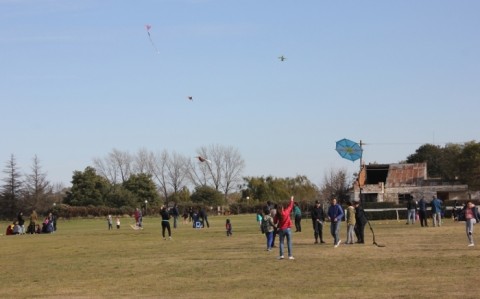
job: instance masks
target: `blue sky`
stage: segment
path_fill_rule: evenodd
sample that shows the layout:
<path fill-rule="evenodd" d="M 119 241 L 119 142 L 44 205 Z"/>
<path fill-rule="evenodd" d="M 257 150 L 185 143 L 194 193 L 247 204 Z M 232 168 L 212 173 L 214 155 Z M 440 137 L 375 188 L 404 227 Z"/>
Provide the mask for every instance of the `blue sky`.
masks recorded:
<path fill-rule="evenodd" d="M 141 147 L 155 152 L 165 149 L 193 157 L 197 148 L 217 144 L 236 147 L 246 162 L 244 175 L 288 177 L 305 175 L 318 185 L 330 169 L 346 168 L 351 174 L 359 165 L 341 158 L 334 150 L 336 141 L 343 138 L 364 142 L 364 159 L 366 163 L 393 163 L 403 160 L 425 142 L 443 145 L 447 142 L 461 143 L 478 139 L 480 80 L 480 1 L 444 1 L 440 0 L 404 1 L 179 0 L 125 1 L 101 0 L 0 0 L 0 161 L 4 165 L 13 153 L 22 172 L 29 172 L 33 157 L 37 155 L 50 181 L 69 185 L 73 171 L 92 165 L 93 158 L 105 157 L 113 148 L 135 154 Z M 151 24 L 151 36 L 160 53 L 157 53 L 148 40 L 145 24 Z M 283 63 L 277 59 L 281 54 L 288 58 Z"/>

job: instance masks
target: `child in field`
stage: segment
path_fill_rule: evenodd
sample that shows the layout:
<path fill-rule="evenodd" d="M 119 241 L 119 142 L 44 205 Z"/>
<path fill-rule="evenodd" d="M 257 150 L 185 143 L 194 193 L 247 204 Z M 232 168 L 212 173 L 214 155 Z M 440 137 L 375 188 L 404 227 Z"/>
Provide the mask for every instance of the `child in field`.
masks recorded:
<path fill-rule="evenodd" d="M 262 229 L 262 222 L 263 216 L 261 212 L 262 211 L 258 211 L 256 215 L 256 220 L 259 226 L 262 233 L 264 233 Z"/>
<path fill-rule="evenodd" d="M 114 229 L 113 228 L 113 223 L 112 216 L 110 215 L 108 215 L 107 220 L 108 226 L 108 230 Z"/>
<path fill-rule="evenodd" d="M 232 234 L 232 222 L 231 224 L 230 219 L 227 219 L 225 223 L 225 228 L 227 232 L 227 237 L 230 237 Z"/>
<path fill-rule="evenodd" d="M 120 229 L 120 223 L 121 225 L 119 217 L 117 215 L 116 220 L 116 225 L 117 229 Z"/>
<path fill-rule="evenodd" d="M 230 236 L 232 236 L 232 226 L 230 220 L 231 219 L 226 219 L 226 223 L 225 228 L 226 226 L 226 231 L 227 237 Z"/>

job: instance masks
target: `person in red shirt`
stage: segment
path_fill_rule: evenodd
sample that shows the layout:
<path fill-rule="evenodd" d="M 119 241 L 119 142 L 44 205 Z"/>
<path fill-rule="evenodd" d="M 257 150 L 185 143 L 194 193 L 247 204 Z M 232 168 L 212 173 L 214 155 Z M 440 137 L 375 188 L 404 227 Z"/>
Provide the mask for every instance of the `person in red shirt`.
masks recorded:
<path fill-rule="evenodd" d="M 290 215 L 294 205 L 294 198 L 295 197 L 291 196 L 289 205 L 283 204 L 279 205 L 279 209 L 278 209 L 274 219 L 275 224 L 278 229 L 279 239 L 279 244 L 280 242 L 279 248 L 280 254 L 278 259 L 284 259 L 284 242 L 285 236 L 287 240 L 288 256 L 290 260 L 294 259 L 292 252 L 292 241 L 291 226 L 291 222 Z"/>

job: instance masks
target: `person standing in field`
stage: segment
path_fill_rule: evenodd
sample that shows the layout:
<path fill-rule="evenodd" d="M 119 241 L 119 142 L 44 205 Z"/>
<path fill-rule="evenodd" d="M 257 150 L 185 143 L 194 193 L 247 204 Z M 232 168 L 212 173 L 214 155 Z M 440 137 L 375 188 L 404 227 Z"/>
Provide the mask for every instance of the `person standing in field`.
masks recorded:
<path fill-rule="evenodd" d="M 112 230 L 113 228 L 113 220 L 111 215 L 110 214 L 107 216 L 108 230 Z"/>
<path fill-rule="evenodd" d="M 179 216 L 179 212 L 176 201 L 174 204 L 172 208 L 171 212 L 173 219 L 173 228 L 175 229 L 177 228 L 177 224 Z"/>
<path fill-rule="evenodd" d="M 441 200 L 433 196 L 432 199 L 431 204 L 432 212 L 433 224 L 434 228 L 436 226 L 440 227 L 441 225 L 441 220 L 442 204 Z"/>
<path fill-rule="evenodd" d="M 138 227 L 139 227 L 139 223 L 140 215 L 139 208 L 136 208 L 134 214 L 135 223 L 137 224 L 134 224 Z"/>
<path fill-rule="evenodd" d="M 227 237 L 232 236 L 232 225 L 230 219 L 226 219 L 226 223 L 225 225 Z"/>
<path fill-rule="evenodd" d="M 28 229 L 28 233 L 32 234 L 36 233 L 37 222 L 38 220 L 38 216 L 35 210 L 33 210 L 31 214 L 29 219 L 30 221 Z"/>
<path fill-rule="evenodd" d="M 363 209 L 358 201 L 354 201 L 355 212 L 355 216 L 356 220 L 355 227 L 355 232 L 357 239 L 357 243 L 364 244 L 364 230 L 368 220 L 367 219 L 365 211 Z"/>
<path fill-rule="evenodd" d="M 259 227 L 261 232 L 264 233 L 266 232 L 263 229 L 262 222 L 263 216 L 261 211 L 259 209 L 256 214 L 256 221 Z"/>
<path fill-rule="evenodd" d="M 25 234 L 25 227 L 24 225 L 25 221 L 23 216 L 23 212 L 19 212 L 17 218 L 19 229 L 19 234 Z"/>
<path fill-rule="evenodd" d="M 422 196 L 418 203 L 418 210 L 420 223 L 422 227 L 428 227 L 427 216 L 427 203 L 426 201 Z"/>
<path fill-rule="evenodd" d="M 275 219 L 277 212 L 278 206 L 277 204 L 273 204 L 273 206 L 269 209 L 270 211 L 270 216 L 273 218 L 271 219 Z M 275 242 L 277 234 L 277 228 L 275 228 L 273 232 L 272 243 L 272 248 L 276 247 L 275 246 Z"/>
<path fill-rule="evenodd" d="M 328 216 L 331 223 L 330 232 L 334 239 L 334 246 L 335 248 L 339 246 L 341 242 L 339 235 L 340 231 L 340 225 L 343 218 L 344 217 L 344 213 L 342 208 L 337 202 L 336 198 L 332 198 L 331 200 L 331 204 L 328 210 Z"/>
<path fill-rule="evenodd" d="M 317 199 L 314 206 L 312 209 L 311 215 L 314 233 L 314 236 L 315 240 L 314 244 L 322 243 L 325 243 L 323 239 L 323 226 L 325 219 L 325 215 L 320 203 Z"/>
<path fill-rule="evenodd" d="M 474 225 L 480 221 L 480 213 L 478 209 L 479 208 L 475 206 L 472 201 L 467 201 L 467 203 L 464 207 L 460 213 L 460 219 L 464 219 L 466 223 L 466 232 L 469 243 L 468 246 L 472 247 L 473 245 L 474 247 L 474 241 L 473 237 Z"/>
<path fill-rule="evenodd" d="M 270 210 L 269 212 L 268 208 L 264 208 L 264 213 L 262 221 L 262 230 L 264 233 L 266 238 L 267 246 L 266 250 L 271 252 L 273 241 L 273 235 L 275 228 L 274 220 L 273 219 L 270 215 Z"/>
<path fill-rule="evenodd" d="M 301 232 L 301 218 L 302 220 L 301 210 L 299 206 L 298 202 L 295 202 L 294 204 L 294 208 L 293 212 L 294 214 L 295 228 L 296 228 L 295 232 Z"/>
<path fill-rule="evenodd" d="M 294 198 L 295 197 L 291 196 L 289 205 L 284 204 L 280 205 L 279 209 L 276 214 L 274 221 L 278 229 L 279 239 L 279 255 L 278 259 L 284 259 L 284 242 L 285 238 L 287 239 L 288 259 L 294 260 L 292 249 L 292 241 L 291 226 L 291 222 L 290 215 L 294 205 Z"/>
<path fill-rule="evenodd" d="M 353 206 L 352 202 L 349 201 L 348 203 L 347 214 L 347 237 L 346 244 L 353 244 L 354 234 L 354 229 L 356 222 L 355 212 L 355 208 Z"/>
<path fill-rule="evenodd" d="M 165 231 L 167 230 L 168 232 L 169 239 L 171 239 L 171 231 L 169 219 L 170 219 L 170 214 L 167 209 L 166 206 L 162 206 L 160 213 L 162 219 L 161 223 L 162 229 L 162 236 L 165 241 L 166 239 Z"/>
<path fill-rule="evenodd" d="M 203 206 L 200 210 L 200 212 L 199 216 L 201 220 L 201 221 L 202 228 L 206 226 L 205 225 L 206 223 L 208 229 L 209 227 L 208 216 L 205 208 Z"/>
<path fill-rule="evenodd" d="M 117 215 L 116 220 L 116 225 L 117 229 L 120 229 L 120 224 L 121 226 L 120 219 Z"/>
<path fill-rule="evenodd" d="M 415 224 L 416 214 L 417 205 L 415 200 L 414 200 L 412 196 L 410 196 L 408 201 L 407 202 L 407 221 L 406 223 L 407 225 L 411 223 L 411 224 Z"/>

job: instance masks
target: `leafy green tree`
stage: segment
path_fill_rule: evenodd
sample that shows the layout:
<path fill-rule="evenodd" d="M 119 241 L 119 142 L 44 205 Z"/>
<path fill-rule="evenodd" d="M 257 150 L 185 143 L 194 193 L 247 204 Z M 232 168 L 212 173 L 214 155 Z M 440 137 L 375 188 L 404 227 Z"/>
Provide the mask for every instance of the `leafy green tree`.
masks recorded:
<path fill-rule="evenodd" d="M 135 195 L 131 192 L 120 185 L 116 185 L 111 187 L 111 189 L 107 196 L 106 201 L 106 205 L 110 207 L 114 207 L 118 208 L 125 207 L 135 207 L 137 204 L 137 199 Z"/>
<path fill-rule="evenodd" d="M 461 177 L 461 172 L 459 166 L 459 160 L 464 147 L 458 144 L 446 144 L 444 148 L 442 149 L 442 153 L 441 158 L 439 162 L 440 168 L 440 174 L 441 178 L 448 181 L 452 181 L 456 180 Z"/>
<path fill-rule="evenodd" d="M 297 199 L 311 201 L 318 197 L 318 189 L 314 184 L 310 182 L 306 176 L 298 176 L 294 178 L 275 178 L 271 176 L 265 177 L 244 177 L 244 184 L 241 191 L 243 199 L 248 198 L 261 202 L 271 201 L 276 202 L 288 199 L 293 194 Z"/>
<path fill-rule="evenodd" d="M 75 206 L 84 206 L 91 205 L 95 206 L 104 205 L 108 194 L 111 189 L 111 184 L 103 177 L 97 174 L 95 169 L 91 167 L 86 167 L 84 171 L 74 171 L 72 179 L 72 186 L 64 200 L 64 203 Z"/>
<path fill-rule="evenodd" d="M 172 193 L 168 198 L 168 202 L 188 202 L 190 199 L 190 191 L 185 185 L 180 191 L 176 193 Z"/>
<path fill-rule="evenodd" d="M 442 170 L 443 152 L 441 147 L 436 145 L 426 144 L 419 147 L 414 154 L 408 156 L 406 163 L 422 163 L 427 162 L 427 171 L 429 177 L 442 177 Z"/>
<path fill-rule="evenodd" d="M 468 184 L 469 188 L 475 190 L 480 190 L 480 143 L 474 142 L 473 141 L 465 144 L 463 149 L 459 156 L 458 166 L 461 171 L 459 175 L 462 182 Z"/>
<path fill-rule="evenodd" d="M 199 203 L 205 205 L 212 205 L 210 206 L 221 205 L 223 202 L 223 194 L 214 188 L 207 186 L 197 186 L 192 194 L 190 198 L 192 202 Z"/>
<path fill-rule="evenodd" d="M 157 191 L 156 186 L 152 179 L 152 175 L 142 173 L 131 175 L 122 185 L 125 189 L 133 194 L 135 198 L 136 205 L 140 204 L 140 207 L 144 205 L 145 200 L 147 200 L 149 204 L 158 204 L 159 200 L 159 195 Z"/>

